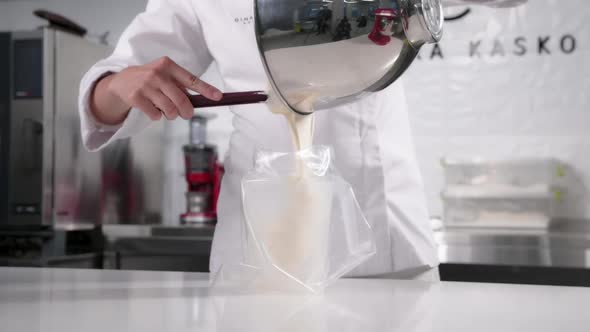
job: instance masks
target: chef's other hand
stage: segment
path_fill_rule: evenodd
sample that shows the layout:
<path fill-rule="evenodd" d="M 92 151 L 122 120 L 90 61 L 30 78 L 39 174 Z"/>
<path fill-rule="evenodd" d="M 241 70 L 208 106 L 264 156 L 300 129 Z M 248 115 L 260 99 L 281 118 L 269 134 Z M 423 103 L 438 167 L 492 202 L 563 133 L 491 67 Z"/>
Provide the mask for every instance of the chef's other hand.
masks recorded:
<path fill-rule="evenodd" d="M 99 122 L 109 125 L 116 125 L 122 123 L 127 116 L 131 108 L 138 108 L 154 121 L 160 120 L 163 114 L 168 120 L 173 120 L 180 116 L 185 119 L 190 119 L 193 114 L 193 107 L 187 95 L 187 89 L 201 94 L 205 97 L 212 100 L 218 100 L 222 99 L 222 93 L 216 88 L 202 81 L 194 75 L 167 57 L 163 57 L 155 61 L 145 65 L 129 67 L 118 73 L 107 75 L 96 84 L 91 97 L 91 111 Z"/>

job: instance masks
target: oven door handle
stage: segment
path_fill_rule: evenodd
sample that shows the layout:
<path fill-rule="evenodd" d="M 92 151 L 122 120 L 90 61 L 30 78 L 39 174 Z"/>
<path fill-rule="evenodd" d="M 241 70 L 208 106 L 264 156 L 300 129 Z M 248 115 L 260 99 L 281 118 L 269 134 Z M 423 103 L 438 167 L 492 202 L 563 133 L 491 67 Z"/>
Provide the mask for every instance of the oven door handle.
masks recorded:
<path fill-rule="evenodd" d="M 36 171 L 41 169 L 42 148 L 43 125 L 37 121 L 29 118 L 23 120 L 21 133 L 22 137 L 21 153 L 23 169 L 29 171 Z"/>

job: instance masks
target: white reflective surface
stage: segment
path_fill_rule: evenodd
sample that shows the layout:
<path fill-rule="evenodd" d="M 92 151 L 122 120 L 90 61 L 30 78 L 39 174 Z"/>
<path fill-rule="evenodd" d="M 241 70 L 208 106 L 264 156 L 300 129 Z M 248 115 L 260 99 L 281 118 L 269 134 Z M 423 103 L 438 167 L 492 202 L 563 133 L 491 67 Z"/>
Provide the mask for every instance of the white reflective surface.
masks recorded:
<path fill-rule="evenodd" d="M 419 331 L 491 331 L 495 332 L 522 331 L 589 331 L 588 305 L 590 301 L 590 289 L 557 287 L 520 286 L 456 283 L 431 284 L 415 281 L 369 280 L 340 280 L 321 297 L 311 297 L 231 294 L 223 291 L 213 295 L 208 287 L 208 275 L 179 273 L 21 269 L 0 268 L 0 331 L 88 332 L 93 331 L 193 331 L 402 331 L 406 332 Z"/>

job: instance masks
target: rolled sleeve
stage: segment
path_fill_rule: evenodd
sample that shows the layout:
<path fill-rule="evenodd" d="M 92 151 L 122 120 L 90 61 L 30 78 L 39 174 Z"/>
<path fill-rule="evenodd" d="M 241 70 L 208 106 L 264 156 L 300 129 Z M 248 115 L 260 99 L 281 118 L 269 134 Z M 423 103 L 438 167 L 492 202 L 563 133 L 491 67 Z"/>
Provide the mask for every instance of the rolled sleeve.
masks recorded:
<path fill-rule="evenodd" d="M 90 110 L 90 97 L 95 85 L 100 79 L 109 74 L 118 72 L 124 68 L 123 66 L 100 66 L 99 62 L 84 78 L 81 84 L 79 104 L 79 109 L 81 124 L 82 139 L 87 149 L 91 151 L 96 151 L 107 145 L 114 140 L 130 137 L 133 133 L 136 127 L 139 132 L 144 127 L 149 125 L 149 119 L 141 119 L 142 113 L 136 110 L 132 110 L 127 117 L 124 122 L 118 125 L 106 125 L 97 120 Z M 140 119 L 133 119 L 138 116 L 134 113 L 139 113 Z"/>

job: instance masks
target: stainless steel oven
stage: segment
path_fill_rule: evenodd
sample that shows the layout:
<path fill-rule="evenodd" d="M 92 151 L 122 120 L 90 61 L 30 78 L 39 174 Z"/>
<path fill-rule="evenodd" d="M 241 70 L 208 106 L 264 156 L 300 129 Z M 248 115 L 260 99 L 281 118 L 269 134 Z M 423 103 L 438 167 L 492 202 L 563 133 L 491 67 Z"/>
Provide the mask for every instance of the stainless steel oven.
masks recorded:
<path fill-rule="evenodd" d="M 77 102 L 80 80 L 86 71 L 96 62 L 110 53 L 110 48 L 59 30 L 47 28 L 34 31 L 0 33 L 0 265 L 22 265 L 45 266 L 59 262 L 61 267 L 71 257 L 79 266 L 81 257 L 89 257 L 98 262 L 94 254 L 101 253 L 100 228 L 103 223 L 133 224 L 161 224 L 163 159 L 162 147 L 163 123 L 156 123 L 134 138 L 119 141 L 98 153 L 90 153 L 82 146 Z"/>
<path fill-rule="evenodd" d="M 0 227 L 52 228 L 57 223 L 86 223 L 95 224 L 99 222 L 100 210 L 101 158 L 100 154 L 87 152 L 82 146 L 77 111 L 78 86 L 83 73 L 95 62 L 108 54 L 109 48 L 52 28 L 33 31 L 6 33 L 0 35 L 0 74 L 0 110 L 1 123 L 0 132 L 1 179 L 0 186 Z"/>
<path fill-rule="evenodd" d="M 94 62 L 107 55 L 109 48 L 56 29 L 41 29 L 34 31 L 0 33 L 0 265 L 98 267 L 101 261 L 102 247 L 100 236 L 102 164 L 102 155 L 88 152 L 82 147 L 77 102 L 80 78 Z"/>

